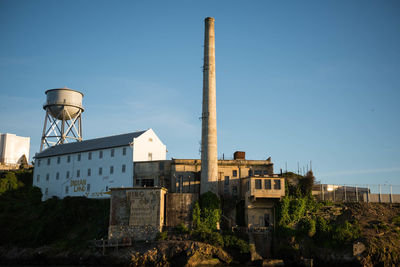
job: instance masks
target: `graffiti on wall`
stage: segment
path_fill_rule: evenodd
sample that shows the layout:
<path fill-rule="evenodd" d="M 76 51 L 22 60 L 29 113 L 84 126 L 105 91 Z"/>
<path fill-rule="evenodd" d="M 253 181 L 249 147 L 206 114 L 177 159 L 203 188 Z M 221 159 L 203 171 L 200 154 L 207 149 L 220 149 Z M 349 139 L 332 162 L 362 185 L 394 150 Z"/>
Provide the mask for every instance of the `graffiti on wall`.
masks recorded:
<path fill-rule="evenodd" d="M 76 192 L 85 192 L 86 190 L 86 179 L 81 179 L 77 180 L 71 180 L 70 182 L 70 186 L 73 187 L 73 191 Z"/>
<path fill-rule="evenodd" d="M 130 210 L 129 225 L 136 226 L 159 226 L 158 218 L 160 206 L 160 196 L 155 191 L 149 190 L 136 190 L 132 191 L 128 191 L 126 192 L 128 200 L 130 204 Z"/>

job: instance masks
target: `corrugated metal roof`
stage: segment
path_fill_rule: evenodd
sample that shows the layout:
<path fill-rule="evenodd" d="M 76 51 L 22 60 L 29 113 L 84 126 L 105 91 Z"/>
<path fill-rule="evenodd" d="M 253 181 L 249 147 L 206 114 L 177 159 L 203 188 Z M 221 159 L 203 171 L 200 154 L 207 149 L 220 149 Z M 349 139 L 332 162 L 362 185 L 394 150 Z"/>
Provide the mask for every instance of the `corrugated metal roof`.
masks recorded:
<path fill-rule="evenodd" d="M 139 131 L 136 132 L 118 135 L 99 138 L 87 140 L 79 142 L 68 143 L 54 146 L 48 148 L 40 153 L 36 154 L 34 158 L 40 158 L 53 156 L 67 154 L 75 153 L 94 150 L 110 148 L 112 147 L 125 146 L 132 142 L 134 137 L 135 139 L 147 131 Z"/>

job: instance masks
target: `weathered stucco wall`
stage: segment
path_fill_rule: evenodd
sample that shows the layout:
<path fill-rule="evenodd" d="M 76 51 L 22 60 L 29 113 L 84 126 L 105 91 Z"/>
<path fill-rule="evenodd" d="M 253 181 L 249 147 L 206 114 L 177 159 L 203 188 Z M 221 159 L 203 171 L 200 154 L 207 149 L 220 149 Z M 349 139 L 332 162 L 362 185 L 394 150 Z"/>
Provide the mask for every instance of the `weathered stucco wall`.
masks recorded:
<path fill-rule="evenodd" d="M 192 223 L 192 210 L 193 206 L 199 195 L 195 193 L 168 193 L 166 196 L 166 226 L 172 227 L 176 226 L 181 223 L 182 223 L 189 227 Z"/>
<path fill-rule="evenodd" d="M 111 189 L 111 199 L 109 233 L 109 239 L 113 239 L 132 238 L 136 240 L 151 240 L 155 238 L 158 232 L 161 232 L 165 217 L 164 209 L 166 189 L 162 188 L 119 188 L 117 189 Z"/>

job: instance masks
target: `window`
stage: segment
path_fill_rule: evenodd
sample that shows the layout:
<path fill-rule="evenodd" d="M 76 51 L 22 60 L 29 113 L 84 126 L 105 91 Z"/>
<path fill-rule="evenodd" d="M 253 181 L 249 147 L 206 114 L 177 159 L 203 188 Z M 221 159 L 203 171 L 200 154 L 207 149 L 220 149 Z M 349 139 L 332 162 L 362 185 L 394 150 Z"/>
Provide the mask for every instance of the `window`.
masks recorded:
<path fill-rule="evenodd" d="M 41 160 L 39 158 L 38 163 L 38 167 L 40 167 L 40 164 Z"/>
<path fill-rule="evenodd" d="M 276 190 L 280 190 L 281 188 L 281 180 L 277 179 L 275 179 L 274 182 L 274 189 Z"/>
<path fill-rule="evenodd" d="M 87 176 L 91 176 L 91 169 L 89 167 L 87 171 Z"/>
<path fill-rule="evenodd" d="M 183 175 L 178 175 L 178 185 L 177 192 L 179 193 L 183 193 Z"/>
<path fill-rule="evenodd" d="M 248 172 L 248 174 L 251 178 L 252 174 L 252 172 L 251 168 Z"/>
<path fill-rule="evenodd" d="M 57 164 L 60 164 L 60 157 L 57 157 Z"/>
<path fill-rule="evenodd" d="M 47 196 L 48 192 L 48 188 L 45 189 L 45 193 Z"/>
<path fill-rule="evenodd" d="M 88 155 L 88 160 L 91 160 L 92 158 L 92 152 L 89 152 Z"/>
<path fill-rule="evenodd" d="M 70 172 L 68 170 L 66 173 L 66 178 L 68 179 L 70 176 Z"/>
<path fill-rule="evenodd" d="M 110 166 L 110 174 L 113 174 L 114 170 L 113 166 Z"/>
<path fill-rule="evenodd" d="M 233 196 L 237 196 L 237 186 L 232 186 L 232 194 Z"/>
<path fill-rule="evenodd" d="M 225 185 L 229 185 L 229 176 L 225 176 L 224 183 Z"/>
<path fill-rule="evenodd" d="M 164 163 L 165 162 L 161 161 L 159 163 L 159 169 L 160 171 L 164 170 Z"/>
<path fill-rule="evenodd" d="M 106 191 L 110 190 L 109 189 L 108 185 L 107 187 L 106 185 Z"/>
<path fill-rule="evenodd" d="M 232 172 L 232 176 L 235 177 L 237 177 L 237 170 L 233 170 Z"/>
<path fill-rule="evenodd" d="M 69 163 L 71 158 L 70 155 L 68 155 L 67 160 L 68 164 Z"/>
<path fill-rule="evenodd" d="M 102 167 L 99 167 L 99 175 L 102 175 Z"/>
<path fill-rule="evenodd" d="M 111 157 L 114 157 L 115 150 L 113 149 L 111 149 Z"/>
<path fill-rule="evenodd" d="M 78 154 L 78 156 L 77 160 L 80 161 L 81 161 L 81 154 Z"/>
<path fill-rule="evenodd" d="M 152 161 L 152 153 L 148 153 L 148 160 L 151 161 Z"/>
<path fill-rule="evenodd" d="M 40 175 L 37 175 L 37 182 L 41 181 L 40 180 Z"/>
<path fill-rule="evenodd" d="M 56 175 L 56 180 L 59 180 L 59 172 L 57 172 Z"/>
<path fill-rule="evenodd" d="M 266 179 L 265 181 L 264 179 L 264 188 L 268 190 L 270 190 L 272 188 L 271 185 L 271 180 L 270 179 Z"/>
<path fill-rule="evenodd" d="M 262 171 L 258 170 L 255 170 L 254 173 L 254 175 L 258 175 L 258 176 L 262 174 Z"/>
<path fill-rule="evenodd" d="M 151 138 L 149 138 L 148 141 L 151 142 L 154 140 Z"/>
<path fill-rule="evenodd" d="M 136 179 L 136 185 L 139 185 L 140 184 L 140 180 L 138 179 Z"/>
<path fill-rule="evenodd" d="M 88 183 L 86 188 L 89 193 L 90 190 L 90 183 L 89 185 Z"/>
<path fill-rule="evenodd" d="M 141 186 L 144 187 L 153 187 L 154 185 L 154 180 L 152 179 L 143 179 L 141 183 L 142 183 Z"/>
<path fill-rule="evenodd" d="M 46 181 L 49 181 L 49 174 L 46 174 Z"/>
<path fill-rule="evenodd" d="M 47 160 L 47 165 L 50 165 L 51 161 L 51 159 L 49 157 Z"/>
<path fill-rule="evenodd" d="M 126 155 L 126 147 L 124 147 L 123 150 L 123 155 Z"/>
<path fill-rule="evenodd" d="M 80 170 L 77 170 L 77 177 L 80 177 Z"/>
<path fill-rule="evenodd" d="M 126 165 L 124 163 L 122 166 L 122 173 L 125 173 L 126 169 Z"/>
<path fill-rule="evenodd" d="M 103 158 L 103 151 L 99 151 L 99 157 L 100 159 Z"/>
<path fill-rule="evenodd" d="M 263 175 L 268 175 L 268 171 L 266 170 L 264 170 L 263 173 Z"/>
<path fill-rule="evenodd" d="M 69 188 L 67 185 L 65 188 L 65 193 L 68 194 Z"/>
<path fill-rule="evenodd" d="M 255 188 L 258 189 L 262 189 L 262 186 L 261 179 L 256 179 L 255 182 Z"/>

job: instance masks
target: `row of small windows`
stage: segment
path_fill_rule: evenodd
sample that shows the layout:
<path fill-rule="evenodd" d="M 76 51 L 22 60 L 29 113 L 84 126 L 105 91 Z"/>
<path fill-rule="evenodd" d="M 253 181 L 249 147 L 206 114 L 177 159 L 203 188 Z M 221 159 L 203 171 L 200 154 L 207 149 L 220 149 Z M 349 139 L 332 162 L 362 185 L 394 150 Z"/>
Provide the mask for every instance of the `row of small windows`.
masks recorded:
<path fill-rule="evenodd" d="M 110 156 L 113 157 L 115 156 L 115 149 L 111 149 L 110 152 Z M 127 151 L 126 147 L 125 146 L 122 150 L 122 155 L 125 156 Z M 92 156 L 93 152 L 88 152 L 88 160 L 92 160 Z M 99 151 L 99 158 L 102 159 L 103 157 L 103 150 Z M 80 161 L 81 161 L 82 154 L 78 154 L 77 156 L 77 160 Z M 61 160 L 61 156 L 57 157 L 57 164 L 60 164 Z M 71 155 L 68 155 L 67 158 L 67 162 L 68 164 L 71 160 Z M 51 158 L 47 158 L 47 165 L 50 165 L 51 163 Z M 38 168 L 40 165 L 42 160 L 38 159 L 37 164 Z"/>
<path fill-rule="evenodd" d="M 272 180 L 270 179 L 265 179 L 264 182 L 264 188 L 262 188 L 262 179 L 256 179 L 255 182 L 255 189 L 262 189 L 271 190 L 272 188 Z M 274 190 L 280 190 L 281 188 L 281 180 L 279 179 L 275 179 L 273 180 L 274 184 Z M 249 189 L 249 183 L 248 185 L 248 191 Z"/>
<path fill-rule="evenodd" d="M 249 177 L 250 176 L 253 176 L 268 175 L 268 171 L 266 170 L 254 170 L 254 171 L 250 169 L 248 172 Z M 232 170 L 232 177 L 237 177 L 238 175 L 238 174 L 237 170 Z"/>
<path fill-rule="evenodd" d="M 126 166 L 124 163 L 121 168 L 122 173 L 125 173 L 126 171 Z M 101 167 L 99 167 L 98 171 L 98 175 L 102 175 L 103 173 L 103 168 Z M 87 168 L 87 176 L 91 176 L 92 175 L 92 171 L 90 167 L 88 170 Z M 112 174 L 114 173 L 114 166 L 110 166 L 109 170 L 111 175 Z M 78 179 L 81 175 L 81 171 L 79 170 L 77 170 L 76 175 L 76 176 Z M 66 179 L 70 178 L 70 171 L 67 171 L 66 174 Z M 60 176 L 60 174 L 58 171 L 56 174 L 56 180 L 59 180 Z M 46 174 L 46 181 L 49 181 L 50 177 L 50 175 L 48 174 Z M 41 181 L 40 180 L 40 175 L 37 175 L 37 182 Z"/>

